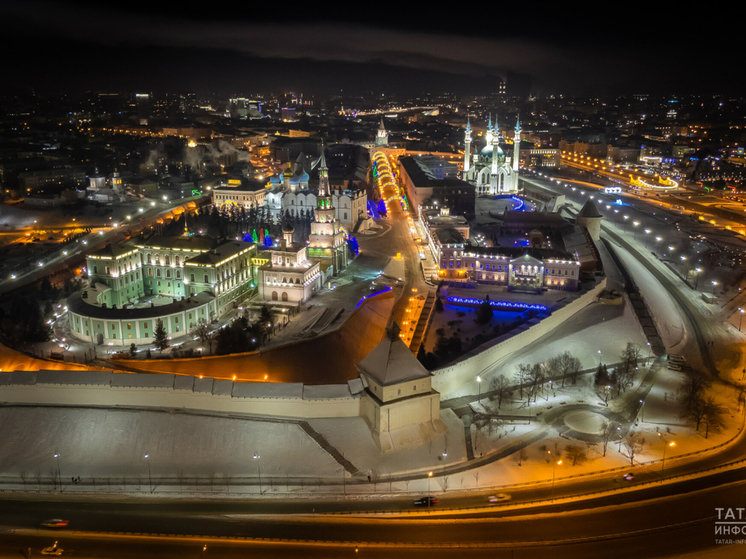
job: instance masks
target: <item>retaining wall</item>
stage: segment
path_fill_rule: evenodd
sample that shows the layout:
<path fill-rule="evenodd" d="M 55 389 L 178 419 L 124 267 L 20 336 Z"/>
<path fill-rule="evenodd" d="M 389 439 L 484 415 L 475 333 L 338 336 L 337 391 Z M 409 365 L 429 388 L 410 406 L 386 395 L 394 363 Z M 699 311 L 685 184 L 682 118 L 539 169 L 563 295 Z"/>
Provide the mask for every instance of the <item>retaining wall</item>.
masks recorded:
<path fill-rule="evenodd" d="M 361 396 L 351 394 L 348 385 L 305 386 L 301 384 L 255 383 L 236 383 L 226 380 L 164 374 L 157 375 L 86 371 L 17 371 L 8 373 L 0 373 L 0 401 L 4 404 L 45 405 L 84 407 L 122 407 L 164 409 L 176 408 L 224 413 L 235 413 L 304 419 L 359 416 Z"/>
<path fill-rule="evenodd" d="M 567 320 L 580 310 L 589 304 L 596 301 L 601 292 L 606 288 L 606 278 L 603 278 L 595 287 L 562 307 L 555 310 L 548 316 L 540 320 L 535 319 L 526 324 L 533 324 L 518 333 L 509 333 L 485 343 L 471 351 L 455 363 L 447 367 L 433 371 L 433 388 L 444 395 L 454 392 L 462 385 L 473 380 L 504 357 L 523 348 L 539 339 Z"/>

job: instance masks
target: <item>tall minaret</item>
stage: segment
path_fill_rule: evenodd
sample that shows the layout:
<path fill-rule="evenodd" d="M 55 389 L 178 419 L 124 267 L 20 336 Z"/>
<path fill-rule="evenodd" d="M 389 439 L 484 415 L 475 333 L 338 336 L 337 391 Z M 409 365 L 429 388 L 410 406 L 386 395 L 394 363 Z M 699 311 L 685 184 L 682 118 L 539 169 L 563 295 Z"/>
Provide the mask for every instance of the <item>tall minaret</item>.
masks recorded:
<path fill-rule="evenodd" d="M 469 171 L 470 167 L 470 163 L 471 141 L 472 139 L 471 134 L 471 130 L 469 118 L 467 116 L 467 125 L 465 133 L 465 143 L 464 160 L 464 164 L 463 173 L 465 174 Z"/>
<path fill-rule="evenodd" d="M 496 118 L 494 132 L 491 139 L 492 147 L 492 164 L 491 175 L 497 175 L 498 167 L 499 138 L 499 132 L 497 120 L 497 116 Z"/>
<path fill-rule="evenodd" d="M 499 192 L 499 183 L 498 170 L 499 158 L 498 160 L 499 152 L 499 130 L 496 116 L 495 127 L 492 136 L 492 161 L 490 183 L 490 195 L 497 195 Z"/>
<path fill-rule="evenodd" d="M 486 140 L 486 145 L 490 145 L 492 142 L 492 127 L 491 112 L 490 115 L 487 129 Z"/>
<path fill-rule="evenodd" d="M 520 146 L 521 136 L 521 129 L 518 115 L 515 129 L 513 143 L 514 141 L 513 156 L 513 171 L 517 173 L 519 169 Z"/>

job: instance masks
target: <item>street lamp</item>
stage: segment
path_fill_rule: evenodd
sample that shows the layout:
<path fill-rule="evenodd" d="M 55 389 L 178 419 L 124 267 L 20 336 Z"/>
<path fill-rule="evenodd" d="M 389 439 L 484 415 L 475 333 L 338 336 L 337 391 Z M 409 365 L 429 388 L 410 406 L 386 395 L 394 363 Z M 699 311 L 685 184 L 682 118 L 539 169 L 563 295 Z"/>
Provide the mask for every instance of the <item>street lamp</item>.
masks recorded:
<path fill-rule="evenodd" d="M 59 454 L 56 450 L 53 455 L 53 456 L 57 461 L 57 473 L 60 486 L 60 492 L 62 489 L 61 475 L 60 462 L 60 452 Z"/>
<path fill-rule="evenodd" d="M 149 458 L 149 454 L 145 452 L 144 457 L 144 459 L 146 459 L 148 466 L 149 482 L 150 492 L 152 495 L 153 491 L 151 469 Z"/>
<path fill-rule="evenodd" d="M 741 332 L 742 322 L 744 313 L 744 309 L 740 307 L 739 308 L 740 313 L 739 328 L 739 332 Z"/>
<path fill-rule="evenodd" d="M 429 473 L 428 471 L 428 511 L 429 513 L 431 502 L 431 486 L 430 481 L 432 477 L 433 473 L 431 470 Z"/>
<path fill-rule="evenodd" d="M 718 282 L 714 280 L 712 280 L 712 297 L 714 297 L 714 289 Z"/>
<path fill-rule="evenodd" d="M 552 489 L 552 503 L 554 499 L 555 476 L 556 470 L 556 466 L 562 464 L 562 460 L 560 460 L 554 462 L 553 467 Z"/>
<path fill-rule="evenodd" d="M 644 422 L 644 403 L 645 403 L 643 399 L 638 400 L 641 404 L 641 417 L 640 421 Z"/>
<path fill-rule="evenodd" d="M 253 460 L 257 460 L 258 472 L 259 482 L 260 494 L 261 496 L 263 492 L 262 488 L 261 475 L 260 460 L 260 456 L 259 454 L 255 452 L 253 456 Z"/>
<path fill-rule="evenodd" d="M 478 402 L 481 403 L 481 380 L 482 382 L 481 376 L 477 376 L 476 381 L 477 379 L 478 385 L 478 391 L 479 395 L 478 398 Z"/>
<path fill-rule="evenodd" d="M 696 272 L 695 291 L 698 287 L 699 275 L 702 271 L 702 269 L 698 267 L 696 268 L 695 269 Z"/>
<path fill-rule="evenodd" d="M 648 350 L 648 355 L 646 361 L 646 367 L 648 364 L 649 360 L 651 356 L 651 346 L 650 342 L 647 342 Z"/>
<path fill-rule="evenodd" d="M 676 446 L 674 441 L 668 442 L 666 440 L 662 433 L 658 433 L 658 435 L 664 443 L 663 451 L 662 466 L 661 471 L 663 471 L 665 466 L 665 462 L 666 450 L 668 446 L 672 447 Z"/>

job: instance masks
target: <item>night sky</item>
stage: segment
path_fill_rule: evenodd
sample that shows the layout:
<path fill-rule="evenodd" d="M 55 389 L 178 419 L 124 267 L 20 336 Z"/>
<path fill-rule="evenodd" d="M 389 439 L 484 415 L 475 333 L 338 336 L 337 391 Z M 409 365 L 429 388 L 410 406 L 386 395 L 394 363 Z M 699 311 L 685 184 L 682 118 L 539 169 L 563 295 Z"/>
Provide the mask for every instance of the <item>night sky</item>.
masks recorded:
<path fill-rule="evenodd" d="M 515 93 L 590 95 L 645 93 L 742 93 L 741 15 L 719 5 L 712 10 L 686 8 L 684 4 L 623 2 L 564 7 L 556 3 L 522 2 L 516 9 L 503 2 L 450 2 L 446 11 L 433 3 L 416 2 L 417 7 L 377 8 L 371 3 L 332 4 L 318 1 L 295 4 L 288 2 L 213 2 L 167 8 L 129 2 L 1 2 L 3 70 L 0 76 L 5 90 L 74 91 L 106 89 L 240 93 L 289 90 L 325 94 L 343 89 L 347 93 L 381 92 L 386 93 L 451 92 L 481 94 L 496 91 L 501 77 Z"/>

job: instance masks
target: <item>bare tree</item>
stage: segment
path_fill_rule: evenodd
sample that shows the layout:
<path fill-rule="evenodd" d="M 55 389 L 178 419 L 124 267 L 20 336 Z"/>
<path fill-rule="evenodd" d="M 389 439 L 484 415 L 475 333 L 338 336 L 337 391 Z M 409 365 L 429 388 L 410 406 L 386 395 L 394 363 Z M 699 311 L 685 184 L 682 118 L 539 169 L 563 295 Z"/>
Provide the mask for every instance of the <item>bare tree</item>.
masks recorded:
<path fill-rule="evenodd" d="M 380 472 L 376 469 L 372 469 L 371 472 L 370 477 L 371 475 L 371 481 L 373 482 L 374 486 L 374 492 L 377 492 L 377 484 L 380 479 Z"/>
<path fill-rule="evenodd" d="M 606 454 L 608 445 L 613 436 L 617 433 L 617 429 L 615 425 L 606 420 L 603 423 L 600 435 L 602 440 L 603 446 L 603 455 L 605 458 Z"/>
<path fill-rule="evenodd" d="M 634 457 L 643 450 L 645 443 L 645 439 L 640 432 L 630 431 L 623 440 L 623 444 L 629 455 L 631 464 L 634 465 Z"/>
<path fill-rule="evenodd" d="M 531 373 L 532 367 L 527 364 L 520 364 L 516 366 L 515 378 L 515 382 L 519 385 L 520 395 L 520 399 L 523 399 L 523 390 L 524 386 L 530 383 L 531 377 Z"/>
<path fill-rule="evenodd" d="M 34 473 L 34 476 L 37 484 L 37 488 L 40 492 L 41 489 L 42 475 L 41 469 L 37 469 Z"/>
<path fill-rule="evenodd" d="M 587 456 L 585 451 L 582 447 L 573 445 L 568 445 L 564 450 L 566 458 L 572 461 L 572 465 L 574 466 L 578 464 L 581 464 L 587 461 Z"/>
<path fill-rule="evenodd" d="M 560 364 L 563 377 L 563 382 L 562 386 L 564 386 L 565 377 L 569 376 L 572 380 L 572 384 L 575 385 L 577 381 L 577 378 L 581 371 L 581 363 L 579 358 L 572 356 L 569 352 L 565 352 L 560 355 Z"/>
<path fill-rule="evenodd" d="M 210 353 L 212 353 L 212 349 L 216 338 L 214 333 L 209 331 L 209 324 L 204 320 L 192 328 L 191 335 L 200 339 L 200 343 L 203 347 L 207 345 Z"/>
<path fill-rule="evenodd" d="M 710 431 L 717 434 L 721 432 L 725 425 L 724 421 L 725 409 L 722 405 L 718 404 L 711 396 L 704 399 L 704 413 L 701 422 L 705 429 L 705 438 L 707 438 Z"/>
<path fill-rule="evenodd" d="M 501 374 L 501 375 L 491 378 L 490 387 L 494 394 L 494 395 L 498 402 L 498 410 L 501 406 L 502 400 L 509 397 L 513 393 L 510 389 L 509 382 L 505 376 Z"/>
<path fill-rule="evenodd" d="M 26 491 L 26 484 L 28 476 L 28 473 L 24 470 L 20 472 L 20 476 L 24 487 L 24 491 Z"/>
<path fill-rule="evenodd" d="M 541 364 L 536 364 L 532 365 L 529 375 L 529 380 L 534 401 L 536 401 L 536 398 L 540 389 L 543 385 L 546 380 L 546 375 L 544 369 Z"/>

